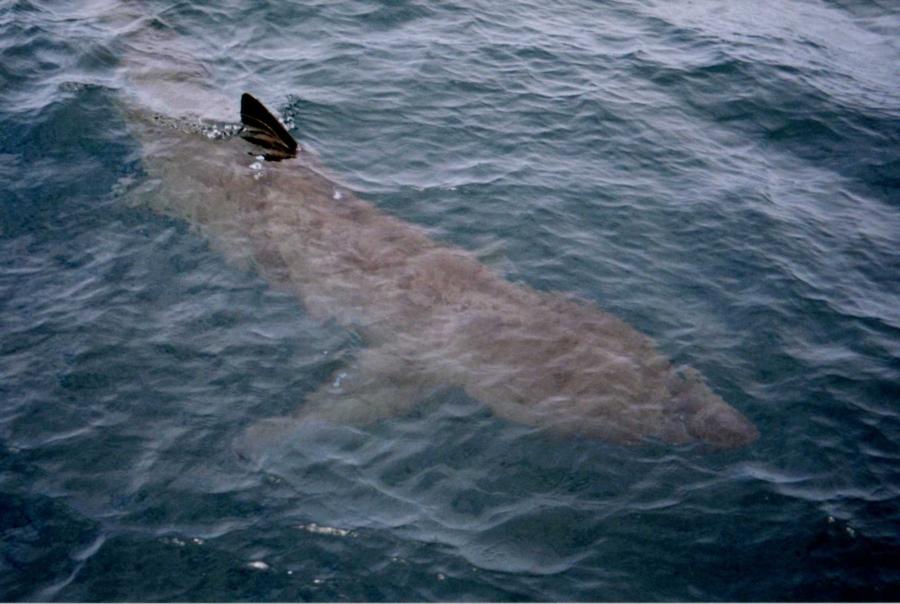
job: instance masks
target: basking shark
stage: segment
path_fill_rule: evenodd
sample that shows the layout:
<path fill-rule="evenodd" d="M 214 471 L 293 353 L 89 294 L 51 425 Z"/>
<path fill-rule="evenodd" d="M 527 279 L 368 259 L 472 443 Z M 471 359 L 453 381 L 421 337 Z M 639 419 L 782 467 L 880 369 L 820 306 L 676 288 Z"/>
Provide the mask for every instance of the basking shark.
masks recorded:
<path fill-rule="evenodd" d="M 260 438 L 310 420 L 358 423 L 371 422 L 409 411 L 435 388 L 458 385 L 500 418 L 562 434 L 590 437 L 627 445 L 653 440 L 674 444 L 700 442 L 723 448 L 745 445 L 759 437 L 754 425 L 710 389 L 695 369 L 673 367 L 648 337 L 592 303 L 510 282 L 481 263 L 474 253 L 431 239 L 423 228 L 388 215 L 331 180 L 260 101 L 246 92 L 241 99 L 242 135 L 220 140 L 157 116 L 142 116 L 133 125 L 144 144 L 143 163 L 154 189 L 152 207 L 191 221 L 230 257 L 252 263 L 272 285 L 293 292 L 312 316 L 334 319 L 361 334 L 366 345 L 338 389 L 330 380 L 300 405 L 292 417 L 270 419 L 256 428 Z"/>
<path fill-rule="evenodd" d="M 331 179 L 281 122 L 252 95 L 244 93 L 240 103 L 241 126 L 211 131 L 182 118 L 185 109 L 208 108 L 220 120 L 230 101 L 202 81 L 206 72 L 183 55 L 173 68 L 173 47 L 157 28 L 142 27 L 132 36 L 136 16 L 119 20 L 131 56 L 122 62 L 133 89 L 122 109 L 142 147 L 142 166 L 148 177 L 137 189 L 150 208 L 188 220 L 231 260 L 252 265 L 275 287 L 292 292 L 312 316 L 335 320 L 361 334 L 365 345 L 337 389 L 332 379 L 300 403 L 292 416 L 271 418 L 249 431 L 259 440 L 285 433 L 293 426 L 312 421 L 367 423 L 408 412 L 438 387 L 462 387 L 469 396 L 485 404 L 497 417 L 563 435 L 575 435 L 624 444 L 658 441 L 677 445 L 698 442 L 722 449 L 750 444 L 759 436 L 754 425 L 710 389 L 697 370 L 673 366 L 648 337 L 593 303 L 512 283 L 482 263 L 474 253 L 432 239 L 423 228 L 387 214 Z"/>

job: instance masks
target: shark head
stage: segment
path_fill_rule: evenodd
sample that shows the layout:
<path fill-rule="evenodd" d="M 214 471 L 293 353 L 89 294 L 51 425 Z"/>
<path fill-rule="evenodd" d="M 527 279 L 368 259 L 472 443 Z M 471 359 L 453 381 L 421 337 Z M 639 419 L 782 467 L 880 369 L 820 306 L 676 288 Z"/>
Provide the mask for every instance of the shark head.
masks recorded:
<path fill-rule="evenodd" d="M 663 409 L 663 428 L 660 435 L 664 441 L 676 444 L 699 442 L 721 449 L 741 447 L 753 443 L 759 436 L 759 432 L 753 423 L 711 390 L 696 371 L 687 368 L 677 373 L 673 373 L 670 382 L 670 390 L 671 398 Z"/>

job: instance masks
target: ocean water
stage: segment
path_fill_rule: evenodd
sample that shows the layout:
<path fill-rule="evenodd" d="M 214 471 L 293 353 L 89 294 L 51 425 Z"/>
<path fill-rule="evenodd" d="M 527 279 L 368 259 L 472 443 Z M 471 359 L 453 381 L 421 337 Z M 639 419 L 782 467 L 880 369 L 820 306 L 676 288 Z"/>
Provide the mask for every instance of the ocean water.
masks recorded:
<path fill-rule="evenodd" d="M 475 251 L 511 281 L 587 297 L 650 336 L 671 359 L 700 368 L 714 389 L 758 426 L 762 437 L 747 448 L 715 452 L 696 447 L 627 446 L 551 436 L 499 420 L 461 391 L 438 392 L 409 415 L 366 426 L 321 425 L 250 460 L 234 447 L 247 425 L 291 410 L 350 362 L 362 344 L 353 332 L 307 314 L 296 299 L 228 261 L 192 226 L 128 202 L 128 190 L 143 179 L 141 144 L 131 136 L 119 100 L 130 88 L 118 30 L 102 22 L 116 4 L 14 0 L 0 8 L 0 600 L 705 600 L 900 600 L 900 11 L 893 2 L 808 0 L 743 2 L 641 0 L 541 2 L 530 0 L 235 2 L 162 1 L 120 5 L 146 14 L 142 26 L 170 35 L 205 68 L 211 85 L 233 98 L 250 89 L 289 119 L 294 135 L 346 185 L 387 213 L 428 228 L 434 238 Z"/>

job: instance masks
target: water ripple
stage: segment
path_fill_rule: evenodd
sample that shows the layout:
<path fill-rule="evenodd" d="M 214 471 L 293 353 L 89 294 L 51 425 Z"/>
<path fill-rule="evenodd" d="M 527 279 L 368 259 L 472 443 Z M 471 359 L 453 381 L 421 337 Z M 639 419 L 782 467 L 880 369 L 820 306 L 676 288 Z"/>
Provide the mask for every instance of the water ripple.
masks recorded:
<path fill-rule="evenodd" d="M 874 1 L 737 4 L 636 2 L 546 4 L 530 0 L 426 3 L 361 1 L 203 5 L 184 1 L 136 5 L 95 0 L 75 6 L 20 0 L 0 7 L 0 328 L 0 599 L 127 600 L 811 600 L 892 599 L 900 583 L 897 550 L 900 319 L 898 186 L 900 103 L 896 9 Z M 700 368 L 716 390 L 760 426 L 761 440 L 749 450 L 724 453 L 656 445 L 634 448 L 559 438 L 502 422 L 460 391 L 437 391 L 410 415 L 371 426 L 309 426 L 255 441 L 248 426 L 295 411 L 313 390 L 347 369 L 362 345 L 358 335 L 308 315 L 289 294 L 273 290 L 240 259 L 230 261 L 188 226 L 126 203 L 144 182 L 139 149 L 121 114 L 128 55 L 146 31 L 178 35 L 184 46 L 165 48 L 165 61 L 197 62 L 228 111 L 244 90 L 254 90 L 284 114 L 304 147 L 321 158 L 340 182 L 395 216 L 427 227 L 435 237 L 483 254 L 507 278 L 544 290 L 576 292 L 652 336 L 668 357 Z M 218 110 L 181 102 L 160 108 L 173 115 Z"/>

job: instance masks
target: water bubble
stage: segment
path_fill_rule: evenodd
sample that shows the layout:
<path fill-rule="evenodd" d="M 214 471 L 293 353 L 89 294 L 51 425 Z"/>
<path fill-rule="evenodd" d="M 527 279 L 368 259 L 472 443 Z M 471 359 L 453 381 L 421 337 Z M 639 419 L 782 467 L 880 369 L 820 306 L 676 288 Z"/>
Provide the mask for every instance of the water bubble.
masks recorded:
<path fill-rule="evenodd" d="M 333 384 L 333 388 L 339 389 L 341 387 L 341 383 L 343 379 L 347 376 L 346 372 L 342 372 L 337 375 L 337 376 Z"/>

